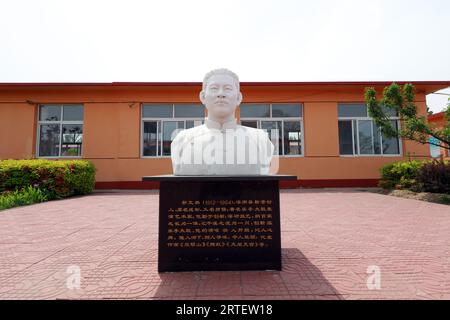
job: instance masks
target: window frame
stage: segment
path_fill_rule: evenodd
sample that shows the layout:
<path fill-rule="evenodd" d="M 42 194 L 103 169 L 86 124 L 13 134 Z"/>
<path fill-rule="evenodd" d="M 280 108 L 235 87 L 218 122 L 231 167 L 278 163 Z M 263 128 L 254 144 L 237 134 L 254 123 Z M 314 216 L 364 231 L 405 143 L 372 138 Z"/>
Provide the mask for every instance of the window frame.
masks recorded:
<path fill-rule="evenodd" d="M 81 144 L 81 151 L 79 156 L 63 156 L 61 155 L 63 139 L 62 134 L 62 126 L 66 124 L 67 125 L 76 125 L 81 124 L 83 129 L 83 139 L 84 141 L 84 113 L 85 108 L 84 104 L 72 103 L 63 104 L 47 103 L 42 103 L 38 105 L 36 135 L 37 139 L 36 144 L 36 158 L 49 159 L 71 159 L 75 158 L 79 159 L 83 158 L 83 150 L 84 152 L 83 144 L 83 140 Z M 59 156 L 40 156 L 40 144 L 41 140 L 40 131 L 41 125 L 52 125 L 58 124 L 60 129 L 59 134 L 60 138 L 59 145 Z M 40 120 L 41 106 L 57 106 L 61 107 L 61 111 L 60 120 L 52 121 Z M 67 121 L 63 120 L 64 110 L 64 106 L 83 106 L 83 120 L 79 121 L 75 120 L 69 120 Z"/>
<path fill-rule="evenodd" d="M 185 117 L 175 118 L 175 105 L 180 105 L 184 104 L 191 105 L 196 103 L 189 102 L 167 103 L 162 103 L 141 103 L 140 122 L 141 126 L 140 135 L 140 158 L 148 159 L 171 158 L 171 155 L 163 155 L 163 142 L 162 144 L 163 131 L 162 130 L 164 122 L 184 122 L 184 127 L 186 127 L 186 121 L 205 121 L 205 115 L 201 118 L 195 117 Z M 149 156 L 145 156 L 143 148 L 144 146 L 144 126 L 145 122 L 157 122 L 157 139 L 158 147 L 157 145 L 159 155 Z M 172 105 L 172 117 L 163 118 L 153 117 L 143 117 L 144 106 L 148 106 L 153 104 L 158 105 Z"/>
<path fill-rule="evenodd" d="M 239 122 L 241 125 L 242 121 L 257 121 L 257 128 L 261 130 L 261 121 L 282 121 L 281 141 L 285 142 L 284 141 L 284 121 L 300 122 L 301 138 L 301 155 L 284 155 L 284 144 L 283 142 L 281 147 L 283 155 L 274 155 L 280 157 L 292 158 L 305 157 L 304 152 L 305 148 L 304 131 L 304 125 L 303 121 L 304 115 L 304 104 L 300 102 L 288 102 L 284 103 L 274 102 L 259 102 L 257 103 L 243 103 L 246 105 L 256 104 L 254 105 L 269 104 L 269 117 L 243 117 L 245 118 L 240 117 Z M 287 104 L 285 105 L 299 104 L 301 107 L 301 117 L 272 117 L 272 105 L 274 104 L 278 105 Z"/>
<path fill-rule="evenodd" d="M 358 121 L 363 120 L 371 120 L 372 138 L 372 150 L 373 148 L 373 141 L 374 137 L 373 134 L 374 120 L 369 115 L 366 117 L 339 117 L 338 113 L 338 121 L 351 121 L 352 131 L 352 142 L 353 154 L 341 154 L 339 149 L 339 156 L 342 157 L 403 157 L 403 147 L 401 137 L 397 138 L 399 142 L 399 154 L 383 154 L 383 136 L 381 131 L 379 135 L 380 139 L 380 154 L 360 154 L 359 133 L 359 125 Z M 397 122 L 397 126 L 399 131 L 401 128 L 401 120 L 399 116 L 391 117 L 389 119 Z M 363 104 L 360 102 L 349 103 L 345 102 L 340 102 L 336 105 L 339 107 L 339 104 L 348 104 L 346 105 L 355 104 Z M 355 150 L 355 143 L 354 139 L 355 135 L 355 130 L 357 134 L 356 137 L 356 142 L 357 150 Z M 340 144 L 339 137 L 339 125 L 338 128 L 338 144 Z M 353 120 L 355 120 L 355 127 L 353 124 Z"/>

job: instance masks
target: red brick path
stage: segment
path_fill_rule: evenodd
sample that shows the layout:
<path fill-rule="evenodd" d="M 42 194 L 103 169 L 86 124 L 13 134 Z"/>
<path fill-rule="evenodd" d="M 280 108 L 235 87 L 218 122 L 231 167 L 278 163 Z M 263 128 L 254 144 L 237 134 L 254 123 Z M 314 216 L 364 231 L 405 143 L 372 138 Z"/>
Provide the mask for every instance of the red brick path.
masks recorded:
<path fill-rule="evenodd" d="M 158 194 L 154 192 L 99 193 L 87 196 L 0 211 L 0 299 L 115 299 L 119 298 L 158 299 L 421 299 L 450 299 L 450 207 L 418 201 L 349 190 L 288 190 L 281 193 L 283 271 L 157 273 L 157 232 Z M 369 290 L 367 284 L 369 266 L 377 266 L 381 272 L 381 289 Z M 79 266 L 81 273 L 81 289 L 68 289 L 67 280 L 70 275 L 66 270 L 71 266 Z"/>

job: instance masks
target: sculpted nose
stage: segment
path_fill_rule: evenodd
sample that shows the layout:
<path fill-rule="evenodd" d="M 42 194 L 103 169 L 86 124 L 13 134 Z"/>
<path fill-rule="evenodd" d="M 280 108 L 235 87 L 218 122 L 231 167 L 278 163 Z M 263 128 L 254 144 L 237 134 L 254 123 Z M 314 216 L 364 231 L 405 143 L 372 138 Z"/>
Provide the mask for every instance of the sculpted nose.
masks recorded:
<path fill-rule="evenodd" d="M 217 97 L 220 98 L 225 98 L 226 96 L 226 95 L 223 89 L 222 88 L 220 89 L 219 90 L 217 94 Z"/>

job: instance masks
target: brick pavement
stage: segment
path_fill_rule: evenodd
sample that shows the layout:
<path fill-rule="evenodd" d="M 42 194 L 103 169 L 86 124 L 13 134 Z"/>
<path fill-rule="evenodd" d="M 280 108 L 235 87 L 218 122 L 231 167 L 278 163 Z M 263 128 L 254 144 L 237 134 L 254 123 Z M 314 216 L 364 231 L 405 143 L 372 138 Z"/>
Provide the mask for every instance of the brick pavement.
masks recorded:
<path fill-rule="evenodd" d="M 354 190 L 305 190 L 283 190 L 281 196 L 281 215 L 283 268 L 282 272 L 274 271 L 157 273 L 157 234 L 158 194 L 154 192 L 119 192 L 101 193 L 0 211 L 0 299 L 450 299 L 450 207 L 442 205 Z M 381 289 L 369 290 L 367 284 L 369 266 L 377 266 L 381 273 Z M 80 289 L 68 289 L 67 284 L 70 274 L 66 272 L 70 266 L 80 267 L 81 283 Z"/>

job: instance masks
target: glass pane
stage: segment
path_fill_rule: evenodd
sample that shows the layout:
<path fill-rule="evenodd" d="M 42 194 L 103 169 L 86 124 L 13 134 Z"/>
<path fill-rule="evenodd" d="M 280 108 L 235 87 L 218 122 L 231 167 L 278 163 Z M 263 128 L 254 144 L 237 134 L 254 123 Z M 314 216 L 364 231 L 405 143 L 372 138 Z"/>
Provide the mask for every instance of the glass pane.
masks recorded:
<path fill-rule="evenodd" d="M 204 122 L 204 120 L 187 120 L 186 122 L 186 126 L 185 128 L 187 129 L 199 126 L 203 124 Z"/>
<path fill-rule="evenodd" d="M 158 154 L 158 143 L 157 124 L 158 124 L 155 120 L 154 122 L 144 122 L 144 126 L 143 147 L 143 156 L 157 156 Z"/>
<path fill-rule="evenodd" d="M 266 117 L 270 117 L 270 105 L 268 104 L 241 104 L 240 107 L 240 117 L 243 118 L 249 118 Z"/>
<path fill-rule="evenodd" d="M 391 117 L 397 117 L 398 115 L 398 114 L 397 110 L 389 108 L 383 105 L 382 104 L 382 109 L 384 112 L 386 114 Z"/>
<path fill-rule="evenodd" d="M 300 122 L 296 121 L 284 121 L 284 155 L 301 155 L 301 126 Z"/>
<path fill-rule="evenodd" d="M 440 141 L 433 137 L 430 137 L 429 139 L 430 145 L 429 143 L 430 149 L 430 154 L 432 158 L 439 158 L 441 155 L 441 148 L 434 144 L 438 144 L 439 142 Z M 445 152 L 444 155 L 445 157 Z"/>
<path fill-rule="evenodd" d="M 42 121 L 60 121 L 61 119 L 61 110 L 62 110 L 61 106 L 57 105 L 41 105 L 40 108 L 39 120 Z"/>
<path fill-rule="evenodd" d="M 170 156 L 171 154 L 171 150 L 170 148 L 172 140 L 172 133 L 177 129 L 184 129 L 184 122 L 182 121 L 164 121 L 163 124 L 163 134 L 162 145 L 163 151 L 162 155 L 166 156 Z"/>
<path fill-rule="evenodd" d="M 354 154 L 357 154 L 358 152 L 358 137 L 357 124 L 357 120 L 352 120 L 353 136 Z"/>
<path fill-rule="evenodd" d="M 273 104 L 272 107 L 272 117 L 301 117 L 302 115 L 302 105 L 300 104 Z"/>
<path fill-rule="evenodd" d="M 241 125 L 243 126 L 255 128 L 258 128 L 257 123 L 257 121 L 241 121 Z"/>
<path fill-rule="evenodd" d="M 373 148 L 372 131 L 372 121 L 370 120 L 359 120 L 358 122 L 359 144 L 359 150 L 360 154 L 373 154 L 374 152 Z"/>
<path fill-rule="evenodd" d="M 172 118 L 173 116 L 173 105 L 171 104 L 147 104 L 143 106 L 143 114 L 142 114 L 144 118 Z"/>
<path fill-rule="evenodd" d="M 198 118 L 205 117 L 205 108 L 203 105 L 199 104 L 178 104 L 176 105 L 175 106 L 175 117 L 178 118 Z"/>
<path fill-rule="evenodd" d="M 385 138 L 383 135 L 383 154 L 399 154 L 399 139 L 395 137 L 393 138 Z M 398 130 L 397 121 L 393 120 L 391 123 L 395 130 Z"/>
<path fill-rule="evenodd" d="M 374 146 L 374 154 L 381 154 L 381 138 L 380 131 L 372 121 L 373 135 L 374 142 L 373 140 Z"/>
<path fill-rule="evenodd" d="M 268 133 L 269 137 L 274 145 L 275 149 L 273 154 L 277 154 L 282 155 L 283 150 L 282 149 L 282 134 L 281 130 L 282 122 L 280 121 L 261 121 L 261 129 L 265 130 Z"/>
<path fill-rule="evenodd" d="M 63 107 L 63 120 L 66 121 L 83 121 L 83 106 L 81 105 L 72 105 L 70 106 L 66 105 L 64 106 Z"/>
<path fill-rule="evenodd" d="M 40 125 L 40 133 L 39 138 L 40 136 L 39 147 L 39 156 L 43 157 L 44 156 L 59 156 L 60 140 L 60 124 L 52 124 L 50 125 Z"/>
<path fill-rule="evenodd" d="M 367 108 L 365 104 L 338 104 L 338 116 L 341 117 L 367 117 Z"/>
<path fill-rule="evenodd" d="M 81 156 L 81 151 L 83 135 L 83 126 L 80 124 L 62 124 L 62 137 L 61 152 L 61 156 Z"/>
<path fill-rule="evenodd" d="M 353 155 L 353 149 L 352 128 L 352 121 L 348 120 L 349 121 L 338 121 L 339 137 L 339 142 L 340 154 L 343 155 Z"/>

